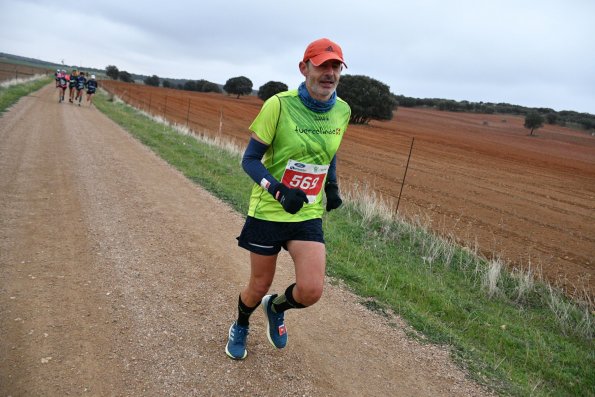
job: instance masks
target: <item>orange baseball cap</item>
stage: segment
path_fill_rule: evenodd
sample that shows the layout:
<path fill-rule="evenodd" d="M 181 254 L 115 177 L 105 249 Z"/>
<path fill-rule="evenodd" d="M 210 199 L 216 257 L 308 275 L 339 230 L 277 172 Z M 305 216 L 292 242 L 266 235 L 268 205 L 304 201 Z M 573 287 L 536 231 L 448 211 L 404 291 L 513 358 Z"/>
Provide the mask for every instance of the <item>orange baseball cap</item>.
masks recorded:
<path fill-rule="evenodd" d="M 311 61 L 314 66 L 319 66 L 323 63 L 329 60 L 337 60 L 343 63 L 347 67 L 344 61 L 341 47 L 336 43 L 326 38 L 322 38 L 317 40 L 316 40 L 309 44 L 304 54 L 303 62 Z"/>

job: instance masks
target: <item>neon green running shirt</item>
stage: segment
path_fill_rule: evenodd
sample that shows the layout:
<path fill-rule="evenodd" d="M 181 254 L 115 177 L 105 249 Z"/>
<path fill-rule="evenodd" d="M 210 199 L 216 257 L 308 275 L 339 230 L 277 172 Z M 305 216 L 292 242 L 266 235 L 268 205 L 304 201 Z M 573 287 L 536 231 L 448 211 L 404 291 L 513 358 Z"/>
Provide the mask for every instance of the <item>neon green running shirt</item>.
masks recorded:
<path fill-rule="evenodd" d="M 304 106 L 298 96 L 297 90 L 290 90 L 276 95 L 268 99 L 251 125 L 250 130 L 269 146 L 263 158 L 263 163 L 273 177 L 290 187 L 299 187 L 307 193 L 309 200 L 298 213 L 293 215 L 286 212 L 267 190 L 255 183 L 252 190 L 248 215 L 259 219 L 280 222 L 298 222 L 322 217 L 323 211 L 322 199 L 328 166 L 338 149 L 349 122 L 351 112 L 348 104 L 339 97 L 330 111 L 323 113 L 313 112 Z"/>

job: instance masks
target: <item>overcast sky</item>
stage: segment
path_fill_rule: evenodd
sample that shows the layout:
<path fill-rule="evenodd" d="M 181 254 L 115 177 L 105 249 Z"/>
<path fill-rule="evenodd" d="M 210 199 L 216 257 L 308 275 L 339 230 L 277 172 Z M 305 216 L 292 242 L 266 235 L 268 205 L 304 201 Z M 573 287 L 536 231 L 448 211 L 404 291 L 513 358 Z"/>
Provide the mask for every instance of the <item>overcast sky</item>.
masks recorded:
<path fill-rule="evenodd" d="M 248 0 L 192 1 L 104 0 L 100 1 L 0 0 L 0 52 L 74 65 L 102 68 L 110 64 L 132 73 L 199 80 L 204 79 L 223 85 L 230 77 L 245 76 L 252 80 L 255 90 L 268 81 L 280 81 L 295 89 L 302 80 L 297 66 L 308 43 L 320 37 L 328 37 L 342 46 L 348 69 L 343 73 L 373 77 L 388 85 L 393 93 L 408 96 L 491 102 L 505 102 L 527 106 L 595 113 L 595 0 L 421 0 L 316 1 Z"/>

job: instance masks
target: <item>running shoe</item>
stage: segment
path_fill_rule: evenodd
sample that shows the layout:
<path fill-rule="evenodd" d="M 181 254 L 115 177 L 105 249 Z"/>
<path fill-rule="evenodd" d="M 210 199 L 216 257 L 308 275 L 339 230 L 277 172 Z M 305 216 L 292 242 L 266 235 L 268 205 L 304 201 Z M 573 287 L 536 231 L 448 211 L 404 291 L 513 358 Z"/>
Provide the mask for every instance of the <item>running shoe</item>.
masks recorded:
<path fill-rule="evenodd" d="M 244 359 L 247 355 L 246 344 L 247 337 L 249 333 L 249 328 L 241 326 L 234 322 L 231 326 L 229 330 L 229 337 L 227 345 L 225 350 L 227 355 L 231 358 L 235 360 L 240 360 Z"/>
<path fill-rule="evenodd" d="M 272 311 L 272 307 L 273 299 L 278 295 L 266 295 L 262 300 L 262 305 L 265 312 L 267 323 L 267 336 L 270 342 L 275 348 L 280 349 L 286 346 L 288 337 L 286 328 L 284 322 L 284 313 L 276 313 Z"/>

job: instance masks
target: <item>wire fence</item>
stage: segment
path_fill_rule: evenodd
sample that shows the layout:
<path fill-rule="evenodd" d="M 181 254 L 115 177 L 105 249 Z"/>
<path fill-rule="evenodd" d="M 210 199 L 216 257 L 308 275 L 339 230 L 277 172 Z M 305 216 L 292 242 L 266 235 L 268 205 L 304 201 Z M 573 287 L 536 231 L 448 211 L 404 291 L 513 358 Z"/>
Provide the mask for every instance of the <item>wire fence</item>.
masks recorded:
<path fill-rule="evenodd" d="M 0 64 L 0 81 L 3 81 L 15 79 L 20 79 L 27 78 L 32 76 L 41 74 L 48 75 L 54 71 L 44 68 L 39 68 L 24 66 L 23 65 L 9 64 L 3 63 L 5 64 Z"/>
<path fill-rule="evenodd" d="M 262 101 L 256 97 L 252 96 L 232 100 L 227 96 L 220 93 L 205 93 L 155 87 L 139 84 L 133 84 L 110 80 L 100 80 L 99 85 L 111 94 L 115 95 L 128 104 L 155 117 L 159 117 L 186 129 L 196 135 L 209 137 L 230 142 L 232 145 L 245 146 L 249 133 L 247 128 L 262 106 Z M 242 111 L 237 111 L 240 104 Z"/>
<path fill-rule="evenodd" d="M 193 92 L 166 89 L 132 84 L 108 80 L 102 80 L 100 84 L 107 91 L 134 107 L 154 116 L 158 116 L 178 125 L 182 125 L 195 132 L 201 132 L 206 130 L 223 134 L 223 119 L 225 111 L 225 105 L 214 99 L 212 105 L 205 107 L 203 100 L 200 105 L 193 103 Z M 226 130 L 231 131 L 231 125 L 225 125 Z M 233 122 L 229 118 L 228 123 Z"/>

